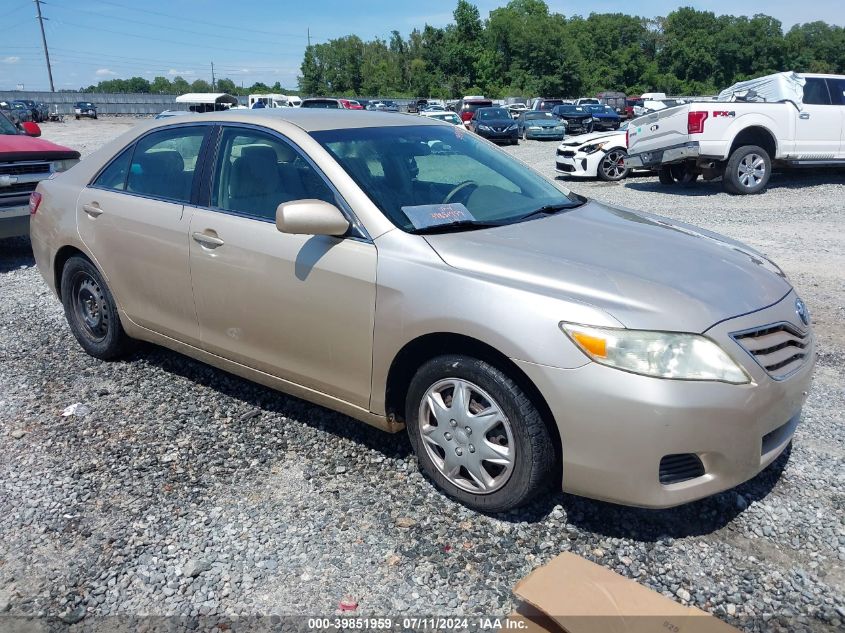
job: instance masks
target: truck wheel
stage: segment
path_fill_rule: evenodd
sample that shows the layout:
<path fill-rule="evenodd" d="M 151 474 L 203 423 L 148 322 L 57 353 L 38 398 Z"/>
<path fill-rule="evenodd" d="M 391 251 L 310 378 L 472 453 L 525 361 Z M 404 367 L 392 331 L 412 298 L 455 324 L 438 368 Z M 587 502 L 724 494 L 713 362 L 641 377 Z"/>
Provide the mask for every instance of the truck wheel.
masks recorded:
<path fill-rule="evenodd" d="M 486 362 L 465 355 L 445 355 L 433 359 L 420 366 L 408 389 L 406 420 L 409 437 L 422 470 L 447 494 L 475 510 L 494 513 L 506 511 L 523 505 L 552 482 L 556 456 L 551 435 L 538 409 L 524 391 L 506 374 Z"/>
<path fill-rule="evenodd" d="M 687 187 L 693 184 L 698 178 L 699 174 L 689 169 L 684 163 L 670 166 L 671 173 L 675 181 L 683 187 Z"/>
<path fill-rule="evenodd" d="M 771 160 L 766 150 L 758 146 L 743 146 L 736 149 L 730 157 L 727 163 L 723 180 L 723 188 L 729 193 L 739 195 L 755 194 L 760 192 L 767 186 L 771 173 Z"/>
<path fill-rule="evenodd" d="M 675 180 L 672 174 L 671 167 L 667 165 L 660 167 L 658 174 L 660 184 L 665 185 L 671 185 L 675 183 Z"/>

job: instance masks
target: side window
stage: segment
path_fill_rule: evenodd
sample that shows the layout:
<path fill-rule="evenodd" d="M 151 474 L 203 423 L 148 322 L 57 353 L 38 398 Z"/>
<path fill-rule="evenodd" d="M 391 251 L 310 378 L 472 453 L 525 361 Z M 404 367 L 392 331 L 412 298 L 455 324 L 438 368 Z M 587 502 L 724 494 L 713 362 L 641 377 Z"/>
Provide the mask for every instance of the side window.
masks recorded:
<path fill-rule="evenodd" d="M 134 146 L 129 146 L 111 162 L 107 168 L 103 171 L 94 182 L 93 186 L 114 190 L 121 191 L 125 190 L 127 175 L 129 171 L 131 157 Z"/>
<path fill-rule="evenodd" d="M 825 80 L 821 78 L 807 78 L 803 88 L 804 96 L 803 102 L 806 104 L 827 105 L 831 103 L 830 98 Z"/>
<path fill-rule="evenodd" d="M 188 127 L 180 126 L 161 130 L 147 135 L 138 141 L 133 154 L 126 187 L 126 191 L 182 202 L 189 202 L 194 173 L 206 128 L 202 126 Z"/>
<path fill-rule="evenodd" d="M 839 78 L 833 79 L 829 78 L 826 80 L 830 92 L 831 100 L 833 105 L 845 105 L 845 78 Z"/>
<path fill-rule="evenodd" d="M 334 194 L 317 171 L 291 145 L 276 137 L 256 131 L 237 128 L 225 128 L 221 138 L 215 168 L 211 205 L 216 208 L 274 221 L 276 209 L 280 203 L 303 199 L 318 199 L 337 205 Z"/>

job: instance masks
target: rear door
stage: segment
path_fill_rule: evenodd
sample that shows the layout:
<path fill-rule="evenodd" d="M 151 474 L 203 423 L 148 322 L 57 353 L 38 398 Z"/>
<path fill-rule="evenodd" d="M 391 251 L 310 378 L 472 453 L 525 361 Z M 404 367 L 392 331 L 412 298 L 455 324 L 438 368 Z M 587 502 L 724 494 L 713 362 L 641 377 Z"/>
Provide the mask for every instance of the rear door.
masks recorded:
<path fill-rule="evenodd" d="M 176 125 L 153 131 L 142 137 L 116 157 L 79 196 L 77 204 L 77 224 L 80 236 L 102 270 L 119 305 L 132 321 L 144 327 L 191 344 L 199 343 L 199 332 L 193 300 L 188 263 L 189 219 L 184 206 L 191 198 L 195 169 L 209 125 Z"/>
<path fill-rule="evenodd" d="M 821 160 L 832 159 L 839 155 L 842 129 L 842 108 L 832 104 L 827 82 L 823 77 L 805 77 L 803 104 L 801 111 L 796 113 L 796 134 L 795 151 L 799 159 L 812 160 Z"/>
<path fill-rule="evenodd" d="M 840 115 L 840 144 L 838 154 L 838 158 L 845 158 L 845 78 L 828 78 L 827 82 L 832 104 L 834 108 L 838 110 Z"/>

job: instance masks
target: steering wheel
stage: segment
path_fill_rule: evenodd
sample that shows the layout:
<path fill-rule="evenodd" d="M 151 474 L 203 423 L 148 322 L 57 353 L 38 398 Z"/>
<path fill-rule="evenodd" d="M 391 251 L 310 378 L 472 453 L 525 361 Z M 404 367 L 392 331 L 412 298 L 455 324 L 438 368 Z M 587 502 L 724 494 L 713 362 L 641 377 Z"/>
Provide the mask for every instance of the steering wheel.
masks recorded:
<path fill-rule="evenodd" d="M 469 187 L 473 187 L 477 188 L 479 185 L 475 181 L 471 180 L 467 180 L 460 183 L 451 190 L 443 200 L 443 205 L 452 202 L 455 197 L 461 192 L 465 190 Z"/>

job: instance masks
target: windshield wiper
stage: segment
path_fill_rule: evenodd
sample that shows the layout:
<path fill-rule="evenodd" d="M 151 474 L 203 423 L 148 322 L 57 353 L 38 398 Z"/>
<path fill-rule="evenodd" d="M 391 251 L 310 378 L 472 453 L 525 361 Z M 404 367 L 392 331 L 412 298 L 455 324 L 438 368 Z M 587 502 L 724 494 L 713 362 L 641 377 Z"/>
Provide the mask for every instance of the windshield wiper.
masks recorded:
<path fill-rule="evenodd" d="M 514 219 L 513 222 L 519 222 L 536 217 L 555 214 L 560 211 L 575 208 L 585 203 L 579 200 L 577 201 L 570 201 L 562 203 L 557 203 L 545 205 Z"/>
<path fill-rule="evenodd" d="M 502 222 L 497 222 L 474 220 L 460 220 L 454 222 L 434 225 L 411 229 L 409 232 L 413 234 L 431 234 L 443 232 L 448 232 L 454 230 L 469 230 L 479 228 L 484 228 L 502 226 Z"/>

